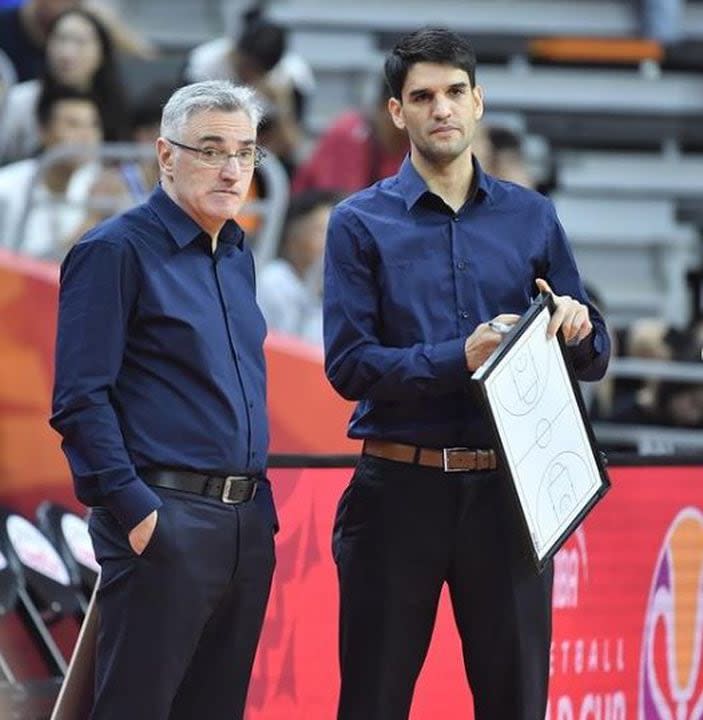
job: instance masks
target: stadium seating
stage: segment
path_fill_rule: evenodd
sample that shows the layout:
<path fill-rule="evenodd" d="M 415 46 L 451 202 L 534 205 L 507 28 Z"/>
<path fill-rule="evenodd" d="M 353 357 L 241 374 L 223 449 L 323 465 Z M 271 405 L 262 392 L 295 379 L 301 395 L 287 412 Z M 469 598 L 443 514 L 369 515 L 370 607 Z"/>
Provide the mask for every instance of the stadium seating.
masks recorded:
<path fill-rule="evenodd" d="M 676 326 L 685 325 L 688 320 L 688 290 L 684 281 L 687 271 L 700 265 L 700 251 L 697 231 L 694 226 L 676 222 L 674 201 L 666 198 L 618 197 L 602 191 L 588 195 L 579 195 L 560 190 L 552 196 L 560 218 L 567 231 L 585 281 L 596 289 L 603 298 L 610 323 L 615 327 L 626 325 L 638 317 L 662 316 Z"/>

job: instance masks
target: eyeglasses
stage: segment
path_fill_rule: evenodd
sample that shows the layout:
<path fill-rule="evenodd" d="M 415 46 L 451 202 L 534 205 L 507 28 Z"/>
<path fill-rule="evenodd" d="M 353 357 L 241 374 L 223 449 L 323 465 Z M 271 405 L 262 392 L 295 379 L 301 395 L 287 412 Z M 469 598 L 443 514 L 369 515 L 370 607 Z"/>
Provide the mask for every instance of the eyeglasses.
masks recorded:
<path fill-rule="evenodd" d="M 225 166 L 230 159 L 234 158 L 241 170 L 246 170 L 260 166 L 266 157 L 266 152 L 261 148 L 257 146 L 248 146 L 240 149 L 233 153 L 229 153 L 215 148 L 199 148 L 191 146 L 166 138 L 168 142 L 175 146 L 195 153 L 198 159 L 203 165 L 213 168 L 221 168 Z"/>

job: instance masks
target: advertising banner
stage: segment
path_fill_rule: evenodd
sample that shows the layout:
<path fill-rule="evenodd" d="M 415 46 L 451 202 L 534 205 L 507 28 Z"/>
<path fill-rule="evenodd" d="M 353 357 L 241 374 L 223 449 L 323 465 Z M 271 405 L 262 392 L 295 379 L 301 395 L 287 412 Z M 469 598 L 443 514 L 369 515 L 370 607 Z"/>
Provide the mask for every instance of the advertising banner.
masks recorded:
<path fill-rule="evenodd" d="M 548 720 L 694 720 L 703 717 L 703 469 L 696 467 L 611 467 L 612 490 L 555 557 L 554 616 Z M 251 686 L 248 720 L 328 720 L 335 716 L 338 685 L 337 638 L 338 603 L 335 568 L 330 551 L 332 521 L 339 496 L 351 475 L 351 469 L 283 469 L 271 471 L 282 527 L 277 539 L 277 567 L 268 613 Z M 411 720 L 472 718 L 470 695 L 463 672 L 460 647 L 446 593 L 442 598 L 430 652 L 417 685 Z"/>

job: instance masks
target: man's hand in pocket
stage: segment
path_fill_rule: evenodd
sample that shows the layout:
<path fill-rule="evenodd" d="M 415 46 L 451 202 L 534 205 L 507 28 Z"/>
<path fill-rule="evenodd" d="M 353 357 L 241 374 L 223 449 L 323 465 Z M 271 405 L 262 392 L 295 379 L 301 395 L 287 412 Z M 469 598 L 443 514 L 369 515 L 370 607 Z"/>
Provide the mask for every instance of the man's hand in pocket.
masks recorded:
<path fill-rule="evenodd" d="M 133 550 L 137 555 L 141 555 L 144 551 L 149 543 L 156 527 L 158 518 L 158 514 L 155 509 L 139 523 L 129 532 L 128 537 L 129 543 Z"/>

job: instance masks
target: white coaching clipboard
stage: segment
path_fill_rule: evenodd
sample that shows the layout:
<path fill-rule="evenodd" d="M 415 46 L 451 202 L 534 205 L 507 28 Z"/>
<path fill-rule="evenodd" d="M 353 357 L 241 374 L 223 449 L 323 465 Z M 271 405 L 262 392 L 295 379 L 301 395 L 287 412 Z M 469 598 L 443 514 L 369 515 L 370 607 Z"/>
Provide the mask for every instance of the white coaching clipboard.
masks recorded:
<path fill-rule="evenodd" d="M 536 564 L 540 571 L 611 485 L 598 450 L 576 378 L 560 330 L 555 338 L 547 339 L 547 328 L 554 306 L 551 295 L 542 293 L 534 302 L 493 353 L 471 377 L 480 384 L 499 443 L 499 454 L 510 475 Z"/>

